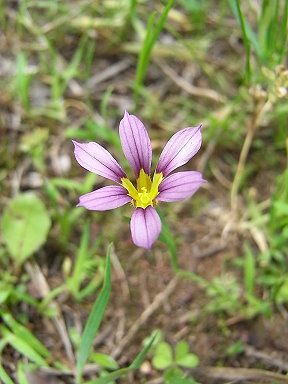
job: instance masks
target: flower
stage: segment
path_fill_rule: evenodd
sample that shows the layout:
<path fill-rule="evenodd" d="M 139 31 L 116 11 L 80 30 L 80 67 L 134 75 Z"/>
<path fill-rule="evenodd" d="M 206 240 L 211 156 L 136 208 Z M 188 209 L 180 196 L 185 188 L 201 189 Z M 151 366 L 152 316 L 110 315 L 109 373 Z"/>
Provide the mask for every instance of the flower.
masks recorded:
<path fill-rule="evenodd" d="M 152 146 L 146 128 L 140 120 L 135 116 L 125 112 L 124 116 L 120 123 L 119 132 L 123 152 L 134 172 L 136 183 L 134 184 L 130 181 L 116 159 L 104 148 L 95 142 L 81 143 L 73 141 L 75 148 L 75 157 L 78 163 L 87 170 L 114 181 L 117 185 L 106 186 L 81 196 L 78 205 L 90 210 L 102 211 L 113 209 L 131 203 L 135 209 L 132 215 L 130 226 L 133 241 L 137 246 L 150 249 L 158 237 L 161 231 L 161 221 L 155 207 L 160 202 L 172 202 L 181 200 L 192 196 L 205 181 L 199 171 L 188 171 L 171 173 L 177 168 L 187 163 L 200 149 L 202 139 L 201 126 L 184 128 L 172 136 L 164 148 L 161 154 L 153 176 L 151 174 Z"/>

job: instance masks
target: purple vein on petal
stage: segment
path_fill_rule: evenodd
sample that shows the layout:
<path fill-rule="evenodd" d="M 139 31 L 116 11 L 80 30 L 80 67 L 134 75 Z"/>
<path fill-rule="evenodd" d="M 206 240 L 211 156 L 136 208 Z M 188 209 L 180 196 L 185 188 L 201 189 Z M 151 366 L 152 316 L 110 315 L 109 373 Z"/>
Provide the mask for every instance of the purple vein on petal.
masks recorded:
<path fill-rule="evenodd" d="M 113 209 L 117 208 L 131 201 L 131 197 L 128 196 L 126 189 L 121 186 L 106 186 L 81 196 L 80 195 L 79 204 L 76 206 L 81 206 L 87 208 L 85 209 L 101 211 Z"/>
<path fill-rule="evenodd" d="M 159 188 L 159 195 L 157 196 L 157 200 L 167 202 L 172 202 L 181 200 L 192 196 L 206 181 L 202 177 L 202 173 L 195 171 L 186 171 L 182 172 L 177 172 L 171 175 L 164 179 Z"/>
<path fill-rule="evenodd" d="M 108 179 L 112 180 L 116 182 L 120 182 L 121 178 L 125 177 L 125 174 L 121 167 L 116 160 L 107 150 L 97 143 L 93 142 L 85 143 L 79 143 L 73 140 L 75 157 L 79 164 L 86 169 Z"/>
<path fill-rule="evenodd" d="M 201 132 L 201 125 L 197 127 L 191 127 L 182 129 L 170 138 L 163 150 L 160 156 L 156 170 L 158 172 L 162 172 L 166 176 L 174 170 L 179 167 L 185 164 L 197 153 L 201 146 L 202 137 Z"/>
<path fill-rule="evenodd" d="M 143 168 L 148 175 L 150 172 L 152 156 L 152 149 L 149 137 L 146 129 L 142 122 L 135 116 L 125 112 L 124 116 L 120 123 L 119 129 L 119 133 L 122 147 L 124 154 L 126 158 L 135 172 L 136 176 L 138 176 L 141 169 Z"/>
<path fill-rule="evenodd" d="M 150 206 L 145 209 L 137 208 L 134 212 L 131 219 L 131 230 L 133 242 L 138 246 L 148 249 L 150 249 L 155 241 L 156 241 L 161 231 L 161 221 L 156 211 L 153 207 Z"/>

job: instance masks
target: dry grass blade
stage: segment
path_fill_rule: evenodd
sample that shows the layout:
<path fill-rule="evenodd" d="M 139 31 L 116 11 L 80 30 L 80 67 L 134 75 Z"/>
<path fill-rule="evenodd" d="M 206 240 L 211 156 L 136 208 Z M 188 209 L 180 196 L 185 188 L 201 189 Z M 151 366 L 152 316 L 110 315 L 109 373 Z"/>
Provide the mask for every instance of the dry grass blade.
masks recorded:
<path fill-rule="evenodd" d="M 189 94 L 193 96 L 202 97 L 207 98 L 214 101 L 223 103 L 227 100 L 224 97 L 214 90 L 207 88 L 203 88 L 195 86 L 186 81 L 183 77 L 181 77 L 170 67 L 166 64 L 161 61 L 156 61 L 156 62 L 163 72 L 179 87 Z"/>
<path fill-rule="evenodd" d="M 124 59 L 114 64 L 109 66 L 101 72 L 97 74 L 87 81 L 87 85 L 86 83 L 88 89 L 92 89 L 97 85 L 102 82 L 108 80 L 129 68 L 131 65 L 131 60 L 129 59 Z"/>
<path fill-rule="evenodd" d="M 260 369 L 220 367 L 214 367 L 204 366 L 192 370 L 191 372 L 194 377 L 199 380 L 204 380 L 205 378 L 205 383 L 215 383 L 215 380 L 222 380 L 233 381 L 233 383 L 246 383 L 249 381 L 253 381 L 258 384 L 266 382 L 272 382 L 274 381 L 278 383 L 288 383 L 288 376 L 286 376 L 276 373 Z"/>
<path fill-rule="evenodd" d="M 130 343 L 133 338 L 137 333 L 141 326 L 147 322 L 147 321 L 155 312 L 165 301 L 171 294 L 175 289 L 178 282 L 178 278 L 176 275 L 170 282 L 165 289 L 157 295 L 153 301 L 145 310 L 137 320 L 136 320 L 128 331 L 125 337 L 120 341 L 118 345 L 115 349 L 111 354 L 113 358 L 117 358 L 128 344 Z"/>
<path fill-rule="evenodd" d="M 50 301 L 49 306 L 55 310 L 57 314 L 52 320 L 57 331 L 61 339 L 67 356 L 72 363 L 76 362 L 75 361 L 75 357 L 73 351 L 72 345 L 70 340 L 66 326 L 60 307 L 56 301 Z M 40 296 L 44 298 L 49 294 L 50 288 L 45 277 L 40 268 L 34 261 L 34 263 L 28 262 L 26 264 L 26 268 L 35 287 L 37 287 Z"/>
<path fill-rule="evenodd" d="M 245 353 L 247 356 L 256 358 L 256 359 L 261 361 L 268 365 L 276 367 L 281 370 L 284 371 L 288 372 L 288 361 L 285 361 L 274 353 L 268 353 L 263 351 L 257 350 L 251 346 L 247 346 L 246 348 L 245 346 Z"/>

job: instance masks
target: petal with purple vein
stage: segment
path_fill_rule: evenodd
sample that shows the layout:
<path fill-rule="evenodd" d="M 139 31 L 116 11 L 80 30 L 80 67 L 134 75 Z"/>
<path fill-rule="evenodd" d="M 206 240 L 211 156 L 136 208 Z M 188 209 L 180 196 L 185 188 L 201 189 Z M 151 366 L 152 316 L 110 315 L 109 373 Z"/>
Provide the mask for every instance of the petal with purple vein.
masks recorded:
<path fill-rule="evenodd" d="M 135 173 L 137 178 L 141 169 L 143 169 L 146 174 L 150 174 L 151 167 L 152 153 L 152 149 L 150 140 L 146 129 L 142 122 L 134 115 L 130 115 L 126 110 L 124 116 L 120 123 L 119 132 L 122 148 L 125 156 Z"/>
<path fill-rule="evenodd" d="M 157 174 L 158 173 L 162 172 L 164 176 L 168 176 L 172 171 L 181 166 L 185 164 L 197 153 L 201 146 L 202 138 L 201 129 L 201 125 L 197 127 L 191 127 L 185 128 L 173 135 L 167 143 L 162 152 L 160 156 L 156 170 Z"/>
<path fill-rule="evenodd" d="M 125 177 L 125 174 L 121 167 L 118 163 L 113 157 L 107 150 L 97 143 L 93 142 L 85 143 L 80 143 L 73 141 L 75 147 L 74 151 L 76 160 L 82 167 L 96 174 L 116 182 L 121 182 L 121 178 Z"/>
<path fill-rule="evenodd" d="M 131 229 L 132 239 L 135 245 L 148 249 L 150 249 L 159 236 L 161 229 L 161 221 L 158 214 L 154 208 L 149 206 L 145 209 L 139 208 L 135 209 L 132 216 L 130 225 Z"/>
<path fill-rule="evenodd" d="M 165 202 L 172 202 L 181 200 L 192 196 L 199 188 L 202 184 L 206 182 L 202 177 L 202 173 L 195 171 L 185 171 L 183 172 L 177 172 L 171 175 L 164 179 L 160 185 L 159 190 L 159 195 L 157 196 L 157 200 Z"/>
<path fill-rule="evenodd" d="M 91 192 L 84 195 L 80 196 L 79 203 L 77 206 L 81 206 L 87 209 L 91 210 L 102 211 L 114 209 L 124 205 L 132 200 L 127 194 L 127 190 L 121 186 L 107 186 Z"/>

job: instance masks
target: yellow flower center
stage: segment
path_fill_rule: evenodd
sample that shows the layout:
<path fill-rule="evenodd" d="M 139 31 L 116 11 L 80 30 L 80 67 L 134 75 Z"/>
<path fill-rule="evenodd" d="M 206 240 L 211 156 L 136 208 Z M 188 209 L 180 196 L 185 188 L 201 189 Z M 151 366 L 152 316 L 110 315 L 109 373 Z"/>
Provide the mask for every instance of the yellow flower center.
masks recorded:
<path fill-rule="evenodd" d="M 144 209 L 151 204 L 152 207 L 157 204 L 156 198 L 159 193 L 158 189 L 160 184 L 163 179 L 163 173 L 155 173 L 152 180 L 151 180 L 150 176 L 145 173 L 143 169 L 140 170 L 139 176 L 137 180 L 137 189 L 128 178 L 121 178 L 122 186 L 128 191 L 128 195 L 132 198 L 133 205 L 137 208 L 139 207 Z"/>

